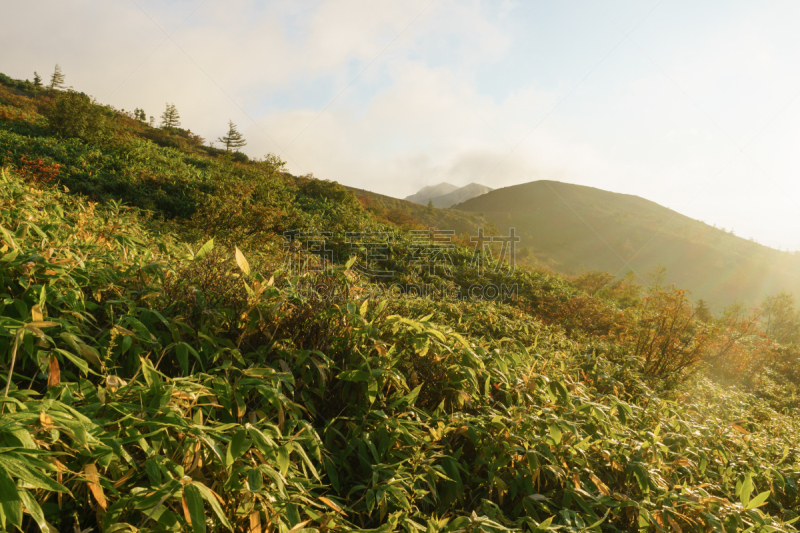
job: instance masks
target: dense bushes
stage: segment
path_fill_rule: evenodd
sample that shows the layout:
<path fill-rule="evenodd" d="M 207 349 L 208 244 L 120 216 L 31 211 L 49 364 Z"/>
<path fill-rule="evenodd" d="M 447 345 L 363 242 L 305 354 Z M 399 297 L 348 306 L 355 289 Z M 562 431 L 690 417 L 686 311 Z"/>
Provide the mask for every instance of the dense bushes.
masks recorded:
<path fill-rule="evenodd" d="M 112 114 L 96 103 L 86 94 L 73 91 L 64 91 L 57 96 L 52 106 L 48 111 L 47 115 L 50 131 L 55 135 L 67 138 L 74 137 L 92 143 L 107 140 L 111 134 L 110 130 L 113 126 L 111 120 Z"/>
<path fill-rule="evenodd" d="M 0 201 L 4 231 L 2 340 L 10 379 L 2 430 L 5 447 L 0 462 L 10 479 L 26 481 L 4 505 L 6 525 L 50 522 L 59 529 L 95 527 L 108 531 L 231 527 L 343 529 L 375 527 L 458 531 L 472 527 L 546 529 L 557 524 L 575 530 L 591 525 L 609 531 L 676 523 L 683 529 L 739 529 L 758 522 L 777 526 L 797 510 L 795 422 L 741 394 L 708 411 L 709 399 L 726 393 L 706 382 L 683 399 L 688 408 L 657 396 L 637 378 L 638 359 L 586 358 L 584 347 L 509 305 L 417 300 L 333 302 L 300 295 L 292 279 L 211 244 L 187 258 L 176 242 L 143 229 L 135 211 L 83 203 L 53 192 L 32 192 L 16 178 L 8 177 Z M 738 461 L 745 432 L 755 453 L 749 461 Z M 41 460 L 27 450 L 48 450 Z M 347 280 L 352 272 L 329 273 Z"/>
<path fill-rule="evenodd" d="M 375 282 L 343 264 L 352 250 L 343 235 L 350 230 L 386 229 L 339 184 L 288 177 L 278 157 L 244 163 L 182 152 L 136 138 L 124 127 L 112 143 L 50 138 L 0 128 L 0 146 L 9 154 L 0 185 L 0 366 L 7 391 L 0 401 L 0 527 L 21 530 L 322 532 L 351 530 L 452 532 L 481 531 L 792 531 L 799 512 L 798 423 L 791 398 L 778 405 L 797 353 L 760 335 L 752 317 L 731 311 L 717 322 L 698 321 L 683 292 L 658 285 L 644 296 L 631 280 L 614 281 L 593 274 L 569 281 L 545 271 L 476 272 L 469 249 L 453 246 L 451 274 L 410 267 L 414 245 L 400 233 L 387 261 L 401 283 L 517 283 L 518 292 L 500 301 L 374 296 Z M 283 230 L 328 231 L 339 261 L 323 272 L 298 274 L 284 267 Z M 766 402 L 745 391 L 724 388 L 697 374 L 707 364 L 718 378 L 746 375 L 742 388 L 760 380 Z M 39 178 L 25 160 L 58 166 L 58 188 Z"/>

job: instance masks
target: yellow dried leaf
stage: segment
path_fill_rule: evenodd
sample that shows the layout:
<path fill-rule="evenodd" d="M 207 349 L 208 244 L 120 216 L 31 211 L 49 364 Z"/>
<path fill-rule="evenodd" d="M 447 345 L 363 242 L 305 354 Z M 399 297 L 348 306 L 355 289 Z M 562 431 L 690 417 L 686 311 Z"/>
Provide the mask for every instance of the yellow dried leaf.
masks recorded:
<path fill-rule="evenodd" d="M 461 436 L 467 433 L 470 427 L 466 426 L 462 426 L 454 433 L 453 438 L 455 438 Z"/>
<path fill-rule="evenodd" d="M 137 335 L 131 331 L 123 327 L 118 325 L 114 325 L 114 329 L 120 334 L 124 336 L 130 336 L 134 337 Z"/>
<path fill-rule="evenodd" d="M 154 293 L 150 293 L 141 297 L 141 300 L 146 300 L 150 298 L 156 297 L 161 295 L 161 292 L 152 292 Z"/>
<path fill-rule="evenodd" d="M 345 515 L 345 514 L 341 508 L 341 507 L 331 500 L 325 497 L 319 497 L 319 500 L 326 504 L 326 505 L 330 507 L 340 514 Z"/>
<path fill-rule="evenodd" d="M 49 429 L 53 427 L 53 422 L 52 418 L 43 411 L 42 412 L 41 410 L 39 419 L 43 429 Z"/>
<path fill-rule="evenodd" d="M 248 533 L 261 533 L 261 529 L 260 514 L 258 511 L 252 511 L 249 518 L 250 526 Z"/>
<path fill-rule="evenodd" d="M 47 388 L 49 389 L 54 386 L 58 385 L 60 382 L 60 369 L 59 364 L 57 359 L 54 355 L 50 355 L 48 363 L 48 373 Z"/>
<path fill-rule="evenodd" d="M 600 492 L 606 496 L 611 496 L 612 493 L 608 486 L 604 483 L 596 476 L 594 474 L 590 474 L 590 478 Z"/>
<path fill-rule="evenodd" d="M 305 520 L 307 521 L 302 521 L 298 523 L 287 532 L 288 533 L 295 533 L 300 530 L 304 528 L 304 526 L 311 520 Z"/>
<path fill-rule="evenodd" d="M 130 468 L 117 480 L 113 483 L 113 488 L 118 488 L 126 482 L 133 474 L 136 470 L 135 468 Z"/>
<path fill-rule="evenodd" d="M 37 303 L 36 305 L 35 305 L 31 308 L 32 319 L 34 323 L 43 321 L 44 317 L 40 307 Z"/>
<path fill-rule="evenodd" d="M 191 516 L 185 496 L 182 496 L 181 502 L 185 520 L 188 524 L 192 524 Z"/>
<path fill-rule="evenodd" d="M 248 261 L 237 246 L 235 249 L 235 258 L 237 263 L 239 267 L 245 275 L 250 275 L 250 267 Z"/>
<path fill-rule="evenodd" d="M 39 320 L 41 321 L 36 321 L 26 324 L 25 327 L 34 328 L 45 328 L 49 327 L 60 326 L 61 324 L 57 322 L 51 321 L 43 321 Z"/>
<path fill-rule="evenodd" d="M 733 429 L 743 434 L 748 434 L 749 432 L 745 429 L 739 425 L 734 423 L 735 424 L 732 424 Z"/>
<path fill-rule="evenodd" d="M 116 391 L 119 387 L 125 386 L 127 383 L 119 377 L 112 375 L 106 376 L 106 386 L 112 393 Z"/>
<path fill-rule="evenodd" d="M 99 483 L 99 475 L 96 466 L 92 463 L 84 465 L 84 473 L 88 481 L 88 487 L 94 498 L 103 510 L 107 510 L 107 502 L 102 488 Z"/>

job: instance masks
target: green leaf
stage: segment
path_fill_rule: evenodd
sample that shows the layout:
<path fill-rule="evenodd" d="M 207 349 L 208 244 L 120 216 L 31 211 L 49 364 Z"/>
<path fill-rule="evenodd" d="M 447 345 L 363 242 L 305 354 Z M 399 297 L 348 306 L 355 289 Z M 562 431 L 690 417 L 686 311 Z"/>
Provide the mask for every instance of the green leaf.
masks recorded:
<path fill-rule="evenodd" d="M 152 459 L 147 459 L 145 462 L 145 470 L 149 479 L 151 487 L 158 487 L 162 486 L 162 479 L 161 472 L 156 460 Z"/>
<path fill-rule="evenodd" d="M 752 491 L 753 487 L 752 479 L 750 474 L 747 474 L 744 479 L 742 484 L 741 493 L 740 497 L 743 507 L 747 508 L 748 504 L 750 500 L 750 495 Z"/>
<path fill-rule="evenodd" d="M 79 357 L 59 348 L 56 348 L 56 351 L 68 359 L 76 366 L 80 369 L 84 376 L 89 373 L 89 363 L 86 362 L 86 360 Z"/>
<path fill-rule="evenodd" d="M 226 466 L 230 466 L 239 457 L 252 445 L 252 442 L 246 440 L 247 432 L 243 428 L 234 433 L 228 446 L 226 456 Z"/>
<path fill-rule="evenodd" d="M 341 373 L 337 376 L 340 380 L 349 381 L 362 382 L 371 380 L 371 375 L 366 372 L 358 370 L 350 370 Z"/>
<path fill-rule="evenodd" d="M 750 500 L 748 504 L 745 504 L 745 510 L 750 510 L 760 506 L 764 504 L 772 492 L 768 490 L 759 494 L 754 498 Z"/>
<path fill-rule="evenodd" d="M 189 483 L 184 487 L 183 494 L 189 513 L 193 532 L 198 533 L 206 533 L 206 523 L 204 510 L 202 501 L 202 497 L 199 488 L 193 483 Z"/>
<path fill-rule="evenodd" d="M 188 349 L 186 343 L 180 342 L 176 347 L 176 353 L 179 364 L 184 375 L 188 375 L 189 371 L 188 356 Z"/>
<path fill-rule="evenodd" d="M 200 261 L 205 257 L 213 250 L 214 244 L 214 240 L 213 238 L 203 244 L 194 257 L 194 261 Z"/>
<path fill-rule="evenodd" d="M 204 485 L 198 482 L 192 482 L 190 485 L 197 487 L 202 497 L 209 503 L 222 524 L 232 531 L 234 530 L 225 516 L 223 511 L 214 493 Z"/>
<path fill-rule="evenodd" d="M 409 393 L 391 403 L 389 407 L 393 409 L 403 404 L 409 405 L 409 406 L 413 405 L 417 398 L 421 390 L 422 386 L 421 384 L 413 389 L 410 393 Z"/>
<path fill-rule="evenodd" d="M 247 474 L 248 484 L 251 491 L 256 492 L 260 491 L 263 486 L 263 478 L 262 474 L 259 470 L 254 468 L 250 470 Z"/>
<path fill-rule="evenodd" d="M 16 484 L 4 468 L 0 468 L 0 501 L 4 502 L 9 501 L 20 501 L 20 497 L 19 497 Z"/>
<path fill-rule="evenodd" d="M 21 499 L 16 485 L 4 468 L 0 467 L 0 515 L 0 520 L 5 528 L 6 523 L 18 526 L 21 526 L 22 514 Z"/>
<path fill-rule="evenodd" d="M 42 533 L 50 533 L 50 528 L 45 520 L 43 511 L 36 500 L 28 491 L 23 489 L 19 494 L 24 505 L 40 529 Z"/>
<path fill-rule="evenodd" d="M 4 455 L 0 455 L 0 472 L 4 469 L 7 474 L 15 477 L 35 487 L 57 492 L 68 493 L 70 491 L 34 468 L 29 468 L 25 463 L 20 460 L 11 458 Z"/>
<path fill-rule="evenodd" d="M 0 502 L 0 523 L 5 528 L 7 524 L 14 526 L 21 527 L 22 519 L 22 505 L 21 501 L 12 501 L 8 502 Z"/>
<path fill-rule="evenodd" d="M 159 374 L 152 365 L 149 359 L 140 358 L 142 365 L 142 373 L 148 386 L 152 388 L 159 388 L 161 383 Z"/>
<path fill-rule="evenodd" d="M 368 387 L 368 396 L 369 404 L 372 405 L 377 397 L 378 391 L 378 384 L 377 380 L 369 380 Z"/>
<path fill-rule="evenodd" d="M 560 427 L 555 423 L 548 424 L 548 429 L 551 437 L 556 444 L 560 444 L 562 437 L 562 433 Z"/>
<path fill-rule="evenodd" d="M 551 381 L 549 384 L 549 389 L 552 395 L 556 397 L 563 403 L 568 403 L 568 393 L 566 388 L 561 382 L 555 381 Z"/>
<path fill-rule="evenodd" d="M 326 470 L 328 476 L 335 491 L 339 492 L 339 484 L 338 473 L 335 465 L 331 458 L 326 456 L 324 459 L 324 463 Z"/>
<path fill-rule="evenodd" d="M 289 464 L 290 451 L 286 445 L 280 446 L 277 450 L 277 454 L 276 461 L 279 467 L 282 476 L 286 476 L 288 470 Z"/>

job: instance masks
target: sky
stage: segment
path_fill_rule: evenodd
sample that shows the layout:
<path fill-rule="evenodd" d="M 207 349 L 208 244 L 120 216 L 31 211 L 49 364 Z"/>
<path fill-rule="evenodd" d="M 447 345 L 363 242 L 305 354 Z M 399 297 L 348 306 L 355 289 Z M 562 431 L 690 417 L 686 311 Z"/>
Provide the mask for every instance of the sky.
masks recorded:
<path fill-rule="evenodd" d="M 459 186 L 474 182 L 497 188 L 542 179 L 564 181 L 643 197 L 695 218 L 777 248 L 800 249 L 800 39 L 798 2 L 569 0 L 560 2 L 443 0 L 258 2 L 205 0 L 70 1 L 32 0 L 6 4 L 0 42 L 0 71 L 14 78 L 32 79 L 34 70 L 47 79 L 58 62 L 66 76 L 67 84 L 119 109 L 142 108 L 158 122 L 167 102 L 176 104 L 183 126 L 211 141 L 226 133 L 229 119 L 236 123 L 249 143 L 242 150 L 252 157 L 278 153 L 293 174 L 306 174 L 401 198 L 442 180 Z"/>

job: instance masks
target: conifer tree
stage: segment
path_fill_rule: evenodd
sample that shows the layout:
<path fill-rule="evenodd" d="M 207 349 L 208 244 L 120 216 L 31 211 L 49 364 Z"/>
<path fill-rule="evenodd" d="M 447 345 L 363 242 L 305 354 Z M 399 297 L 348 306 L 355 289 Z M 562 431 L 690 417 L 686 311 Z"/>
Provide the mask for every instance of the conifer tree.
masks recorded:
<path fill-rule="evenodd" d="M 37 72 L 34 72 L 34 86 L 37 87 L 41 87 L 42 85 L 42 80 L 40 76 L 39 76 Z"/>
<path fill-rule="evenodd" d="M 706 302 L 701 297 L 696 303 L 694 307 L 694 311 L 696 316 L 702 321 L 707 323 L 713 321 L 713 316 Z"/>
<path fill-rule="evenodd" d="M 164 112 L 161 117 L 162 120 L 161 127 L 167 129 L 172 128 L 176 128 L 180 126 L 180 117 L 178 112 L 174 104 L 170 104 L 168 103 Z"/>
<path fill-rule="evenodd" d="M 63 88 L 63 84 L 65 79 L 65 76 L 61 70 L 60 65 L 56 64 L 53 74 L 51 76 L 50 85 L 50 89 L 58 89 Z"/>
<path fill-rule="evenodd" d="M 232 148 L 237 149 L 246 145 L 247 143 L 242 134 L 237 129 L 236 125 L 229 119 L 229 130 L 226 136 L 218 138 L 217 141 L 225 145 L 226 151 L 230 151 Z"/>
<path fill-rule="evenodd" d="M 429 199 L 429 201 L 427 205 L 427 209 L 428 213 L 433 213 L 435 209 L 432 199 Z"/>

